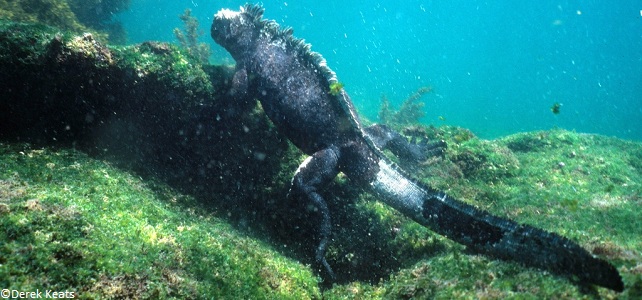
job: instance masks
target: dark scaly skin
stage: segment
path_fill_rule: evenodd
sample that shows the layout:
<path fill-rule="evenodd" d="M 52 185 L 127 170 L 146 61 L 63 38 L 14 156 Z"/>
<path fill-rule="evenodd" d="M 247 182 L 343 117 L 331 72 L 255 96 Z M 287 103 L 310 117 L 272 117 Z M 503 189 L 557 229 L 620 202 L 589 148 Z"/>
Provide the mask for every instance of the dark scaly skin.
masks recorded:
<path fill-rule="evenodd" d="M 624 288 L 622 280 L 616 269 L 607 262 L 593 256 L 579 245 L 559 235 L 491 215 L 417 182 L 384 158 L 379 149 L 387 148 L 397 155 L 412 160 L 420 160 L 439 152 L 446 145 L 442 142 L 420 145 L 409 143 L 399 134 L 382 125 L 363 128 L 346 92 L 342 88 L 338 92 L 330 87 L 338 81 L 319 54 L 311 52 L 308 45 L 293 37 L 290 29 L 281 30 L 275 22 L 262 19 L 263 9 L 258 6 L 247 5 L 239 11 L 221 10 L 215 16 L 211 31 L 213 39 L 229 51 L 237 63 L 231 95 L 239 101 L 258 99 L 267 115 L 282 133 L 295 145 L 310 156 L 299 168 L 294 176 L 289 196 L 309 202 L 316 206 L 322 217 L 319 229 L 321 239 L 316 251 L 316 261 L 326 278 L 332 280 L 335 276 L 324 256 L 331 231 L 330 213 L 324 200 L 318 192 L 341 171 L 363 188 L 378 195 L 385 202 L 419 223 L 480 253 L 503 259 L 515 261 L 578 279 L 580 284 L 597 284 L 620 292 Z"/>

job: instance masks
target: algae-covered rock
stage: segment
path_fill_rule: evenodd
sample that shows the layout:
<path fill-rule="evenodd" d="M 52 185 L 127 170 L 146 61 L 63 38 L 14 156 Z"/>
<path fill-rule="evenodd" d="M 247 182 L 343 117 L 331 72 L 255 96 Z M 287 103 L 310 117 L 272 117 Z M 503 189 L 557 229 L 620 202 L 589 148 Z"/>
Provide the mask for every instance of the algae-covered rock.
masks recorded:
<path fill-rule="evenodd" d="M 257 164 L 267 166 L 279 159 L 288 146 L 269 125 L 266 117 L 255 112 L 255 106 L 236 106 L 225 97 L 230 77 L 230 69 L 226 67 L 201 66 L 199 62 L 182 50 L 170 44 L 151 42 L 125 47 L 108 47 L 98 42 L 89 35 L 71 35 L 46 26 L 9 23 L 3 23 L 0 27 L 0 48 L 2 53 L 0 83 L 4 87 L 0 92 L 0 138 L 44 144 L 67 144 L 91 153 L 122 158 L 134 169 L 161 174 L 171 180 L 191 181 L 194 185 L 221 182 L 223 186 L 235 186 L 245 182 L 244 172 L 261 173 L 248 168 Z M 232 172 L 223 179 L 219 172 L 222 168 Z M 247 139 L 248 143 L 230 143 L 239 140 Z M 240 179 L 229 182 L 230 177 Z"/>
<path fill-rule="evenodd" d="M 0 0 L 0 19 L 9 20 L 19 22 L 37 22 L 54 26 L 67 30 L 80 32 L 87 30 L 87 27 L 81 24 L 71 8 L 68 1 L 64 0 L 24 0 L 20 1 L 4 0 Z"/>
<path fill-rule="evenodd" d="M 319 291 L 316 278 L 309 268 L 274 251 L 269 245 L 235 229 L 213 211 L 206 208 L 192 197 L 177 192 L 158 182 L 146 181 L 74 150 L 58 150 L 47 148 L 35 148 L 27 144 L 1 144 L 0 145 L 0 202 L 6 209 L 0 215 L 0 285 L 11 290 L 26 291 L 45 290 L 68 291 L 82 298 L 220 298 L 253 299 L 271 298 L 286 299 L 319 299 Z"/>
<path fill-rule="evenodd" d="M 592 297 L 634 299 L 640 295 L 642 256 L 642 225 L 639 220 L 642 173 L 638 168 L 642 144 L 595 135 L 582 134 L 561 130 L 517 134 L 492 141 L 472 139 L 459 145 L 451 141 L 445 157 L 436 162 L 424 165 L 420 171 L 421 181 L 437 183 L 464 201 L 502 216 L 558 233 L 578 242 L 595 255 L 608 260 L 616 266 L 624 279 L 626 290 L 621 294 L 605 289 L 584 286 L 580 283 L 535 269 L 525 268 L 516 263 L 504 262 L 473 254 L 467 254 L 464 248 L 431 232 L 387 208 L 370 196 L 360 196 L 356 205 L 360 206 L 358 211 L 340 210 L 341 218 L 355 220 L 362 216 L 371 216 L 362 225 L 341 226 L 334 243 L 348 244 L 335 252 L 342 253 L 349 249 L 368 248 L 372 250 L 349 251 L 351 261 L 361 267 L 367 266 L 360 260 L 388 253 L 392 255 L 386 260 L 378 260 L 386 266 L 399 265 L 399 271 L 392 271 L 389 277 L 371 284 L 348 282 L 323 293 L 326 299 L 384 299 L 475 298 L 494 299 L 517 298 L 549 299 L 553 298 L 574 299 Z M 457 165 L 460 146 L 478 156 L 500 156 L 491 160 L 496 163 L 510 162 L 514 167 L 508 172 L 481 167 L 473 177 L 444 175 L 448 184 L 439 179 L 422 177 L 437 174 L 434 167 Z M 518 139 L 535 140 L 542 135 L 550 136 L 553 141 L 550 146 L 524 151 L 510 151 L 508 145 Z M 362 241 L 364 235 L 379 240 L 378 246 L 371 246 L 372 241 Z M 441 133 L 459 131 L 446 128 Z M 380 232 L 371 234 L 375 227 Z M 398 249 L 395 254 L 389 249 Z"/>
<path fill-rule="evenodd" d="M 463 143 L 457 147 L 450 147 L 454 149 L 450 159 L 461 169 L 464 176 L 468 178 L 480 179 L 486 182 L 498 181 L 510 176 L 514 176 L 519 168 L 519 161 L 509 148 L 493 141 L 487 141 L 475 138 Z"/>
<path fill-rule="evenodd" d="M 0 20 L 19 22 L 36 22 L 52 26 L 80 34 L 84 32 L 92 32 L 102 40 L 108 40 L 113 43 L 124 43 L 126 38 L 124 29 L 120 23 L 112 19 L 116 13 L 123 11 L 129 7 L 129 0 L 23 0 L 19 1 L 5 0 L 0 0 Z"/>

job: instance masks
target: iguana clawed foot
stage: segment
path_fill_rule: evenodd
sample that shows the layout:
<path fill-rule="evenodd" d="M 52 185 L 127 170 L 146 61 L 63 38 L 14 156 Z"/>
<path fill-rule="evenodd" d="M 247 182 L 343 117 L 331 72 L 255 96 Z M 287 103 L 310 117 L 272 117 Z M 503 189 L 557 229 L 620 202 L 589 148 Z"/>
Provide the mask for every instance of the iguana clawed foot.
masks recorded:
<path fill-rule="evenodd" d="M 430 141 L 426 139 L 419 141 L 415 135 L 409 140 L 386 125 L 376 124 L 364 129 L 365 132 L 377 147 L 382 150 L 387 149 L 397 156 L 406 165 L 414 165 L 424 161 L 432 157 L 443 155 L 444 151 L 447 146 L 444 140 L 434 141 Z"/>

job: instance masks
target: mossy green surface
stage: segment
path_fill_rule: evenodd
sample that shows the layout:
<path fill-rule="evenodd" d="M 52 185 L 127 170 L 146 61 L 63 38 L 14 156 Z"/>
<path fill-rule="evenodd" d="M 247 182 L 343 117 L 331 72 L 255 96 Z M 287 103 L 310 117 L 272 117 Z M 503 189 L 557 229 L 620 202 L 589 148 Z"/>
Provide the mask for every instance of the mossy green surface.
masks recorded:
<path fill-rule="evenodd" d="M 368 200 L 377 200 L 364 195 L 356 203 L 362 203 L 362 213 L 374 212 L 381 217 L 375 224 L 384 224 L 381 229 L 395 230 L 394 238 L 384 238 L 379 247 L 389 247 L 394 243 L 399 252 L 394 254 L 401 269 L 375 285 L 354 282 L 339 286 L 323 294 L 329 299 L 507 299 L 581 299 L 604 298 L 638 299 L 642 282 L 642 197 L 642 174 L 639 167 L 642 152 L 642 144 L 602 136 L 576 133 L 562 130 L 522 133 L 491 141 L 480 140 L 474 137 L 459 143 L 456 138 L 461 130 L 451 127 L 422 129 L 435 133 L 448 141 L 449 147 L 444 158 L 427 162 L 418 172 L 422 181 L 445 190 L 462 200 L 501 216 L 558 233 L 575 241 L 594 254 L 613 263 L 624 278 L 626 290 L 620 294 L 603 288 L 586 287 L 567 278 L 514 263 L 496 260 L 466 252 L 465 248 L 441 237 L 405 218 Z M 461 153 L 470 153 L 465 157 L 468 164 L 462 164 Z M 335 239 L 352 239 L 348 234 Z M 353 244 L 359 240 L 355 239 L 341 243 Z M 466 172 L 463 168 L 471 168 L 476 172 Z"/>
<path fill-rule="evenodd" d="M 0 0 L 0 19 L 22 22 L 38 22 L 77 32 L 81 32 L 88 29 L 80 23 L 69 5 L 68 1 L 62 0 L 26 0 L 20 1 Z"/>
<path fill-rule="evenodd" d="M 79 34 L 86 32 L 91 32 L 99 39 L 103 41 L 109 40 L 109 42 L 123 44 L 126 40 L 126 34 L 123 27 L 118 21 L 112 20 L 113 16 L 117 13 L 126 10 L 129 5 L 129 0 L 22 0 L 18 1 L 6 0 L 0 0 L 0 20 L 19 22 L 25 22 L 46 24 Z"/>
<path fill-rule="evenodd" d="M 73 150 L 30 147 L 24 144 L 3 144 L 0 148 L 0 241 L 0 285 L 21 290 L 46 288 L 76 291 L 80 297 L 168 297 L 185 298 L 218 297 L 315 299 L 408 299 L 445 298 L 530 299 L 553 298 L 571 299 L 596 297 L 636 299 L 642 288 L 642 225 L 640 221 L 642 144 L 558 130 L 514 135 L 494 141 L 474 141 L 465 150 L 480 151 L 483 156 L 506 155 L 520 162 L 510 173 L 493 174 L 493 165 L 481 164 L 482 168 L 491 168 L 490 176 L 452 176 L 449 189 L 464 200 L 503 216 L 559 233 L 579 243 L 590 251 L 616 265 L 624 278 L 626 289 L 621 295 L 603 288 L 585 287 L 566 278 L 516 264 L 467 253 L 465 248 L 439 236 L 407 219 L 370 196 L 350 189 L 349 184 L 340 177 L 327 193 L 332 197 L 340 195 L 354 200 L 332 199 L 335 227 L 334 240 L 328 252 L 329 261 L 342 272 L 375 272 L 376 267 L 387 268 L 379 281 L 357 281 L 346 279 L 321 293 L 317 285 L 317 278 L 307 266 L 274 250 L 274 243 L 229 225 L 217 210 L 155 181 L 146 181 Z M 524 145 L 541 138 L 544 146 L 525 150 Z M 458 149 L 450 149 L 445 157 L 457 157 Z"/>
<path fill-rule="evenodd" d="M 140 298 L 193 298 L 260 299 L 264 298 L 295 299 L 319 298 L 316 278 L 308 268 L 279 254 L 262 242 L 234 229 L 210 210 L 204 208 L 191 198 L 173 191 L 162 184 L 148 182 L 73 150 L 35 149 L 23 144 L 0 144 L 0 287 L 23 291 L 50 289 L 75 292 L 80 298 L 109 297 Z"/>

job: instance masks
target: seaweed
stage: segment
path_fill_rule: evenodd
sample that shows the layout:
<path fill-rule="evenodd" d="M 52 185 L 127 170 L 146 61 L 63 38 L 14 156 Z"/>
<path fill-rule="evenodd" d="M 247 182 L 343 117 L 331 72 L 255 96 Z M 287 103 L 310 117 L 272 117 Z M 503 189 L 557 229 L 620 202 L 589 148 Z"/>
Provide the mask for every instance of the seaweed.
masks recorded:
<path fill-rule="evenodd" d="M 199 43 L 198 41 L 199 37 L 203 35 L 203 31 L 198 29 L 199 24 L 198 19 L 191 15 L 191 9 L 186 9 L 183 14 L 179 16 L 184 25 L 184 29 L 175 28 L 173 32 L 175 36 L 183 47 L 202 64 L 208 64 L 211 53 L 211 50 L 209 45 L 205 43 Z"/>
<path fill-rule="evenodd" d="M 432 87 L 421 87 L 404 100 L 398 110 L 396 111 L 392 108 L 390 102 L 386 96 L 382 94 L 380 109 L 378 115 L 380 122 L 391 126 L 395 128 L 399 128 L 410 125 L 419 123 L 419 119 L 425 116 L 425 112 L 423 110 L 425 103 L 418 100 L 426 94 L 432 91 Z"/>

